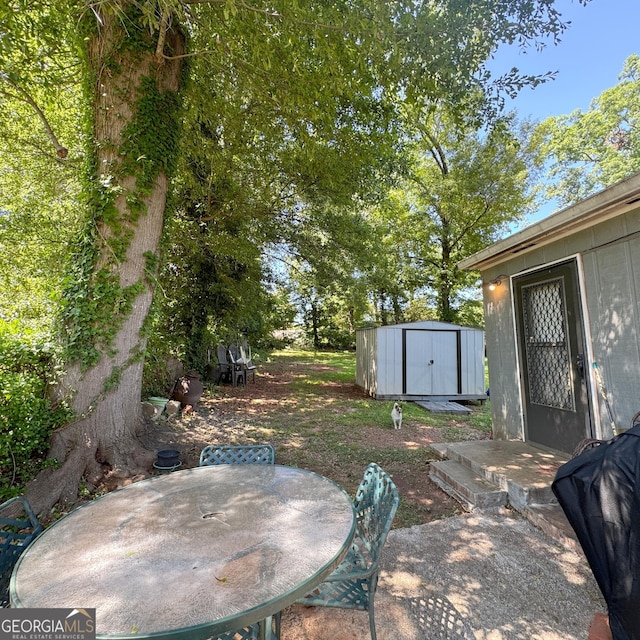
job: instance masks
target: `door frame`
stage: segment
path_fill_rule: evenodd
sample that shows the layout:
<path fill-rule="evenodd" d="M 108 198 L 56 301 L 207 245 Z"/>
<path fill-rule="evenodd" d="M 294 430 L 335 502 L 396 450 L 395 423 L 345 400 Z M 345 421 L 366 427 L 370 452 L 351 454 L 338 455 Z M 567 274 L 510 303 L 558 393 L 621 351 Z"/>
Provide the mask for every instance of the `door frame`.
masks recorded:
<path fill-rule="evenodd" d="M 603 435 L 600 414 L 598 407 L 597 384 L 592 364 L 594 362 L 592 344 L 591 329 L 589 321 L 582 255 L 578 253 L 522 270 L 509 276 L 509 285 L 511 301 L 511 315 L 513 326 L 513 332 L 514 348 L 516 356 L 515 363 L 518 388 L 518 398 L 520 405 L 521 424 L 520 426 L 522 441 L 527 442 L 525 390 L 523 384 L 522 360 L 523 356 L 519 339 L 517 302 L 515 292 L 514 278 L 531 275 L 536 272 L 573 262 L 575 266 L 579 308 L 575 313 L 581 319 L 583 335 L 585 359 L 585 381 L 587 393 L 587 401 L 586 406 L 592 426 L 592 437 L 602 439 Z"/>

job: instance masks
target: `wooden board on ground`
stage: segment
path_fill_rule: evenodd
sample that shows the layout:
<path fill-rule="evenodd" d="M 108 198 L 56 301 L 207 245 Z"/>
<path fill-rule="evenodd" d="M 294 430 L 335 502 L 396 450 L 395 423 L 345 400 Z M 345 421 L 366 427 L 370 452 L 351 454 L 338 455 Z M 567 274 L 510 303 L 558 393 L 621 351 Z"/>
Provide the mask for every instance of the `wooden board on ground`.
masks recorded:
<path fill-rule="evenodd" d="M 436 413 L 446 413 L 467 414 L 471 414 L 471 409 L 453 401 L 417 401 L 414 403 L 428 411 Z"/>

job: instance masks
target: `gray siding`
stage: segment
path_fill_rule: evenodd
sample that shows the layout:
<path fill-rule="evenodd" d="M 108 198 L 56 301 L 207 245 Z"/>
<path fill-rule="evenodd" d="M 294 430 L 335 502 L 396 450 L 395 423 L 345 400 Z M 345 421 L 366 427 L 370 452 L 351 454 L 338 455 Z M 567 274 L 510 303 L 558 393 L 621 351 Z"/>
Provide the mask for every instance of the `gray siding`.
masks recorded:
<path fill-rule="evenodd" d="M 517 359 L 515 331 L 512 313 L 512 301 L 511 290 L 506 282 L 489 295 L 485 295 L 485 328 L 493 432 L 494 438 L 506 440 L 523 438 L 523 422 Z M 498 275 L 488 277 L 492 279 Z"/>
<path fill-rule="evenodd" d="M 591 353 L 590 384 L 591 402 L 600 420 L 602 432 L 594 435 L 607 438 L 612 435 L 608 414 L 593 368 L 595 362 L 604 383 L 617 428 L 629 428 L 631 419 L 640 409 L 640 239 L 640 206 L 628 212 L 523 254 L 519 254 L 483 272 L 482 278 L 485 283 L 502 274 L 511 276 L 579 255 L 583 266 L 583 283 L 585 294 L 582 302 L 586 316 L 586 337 Z M 514 322 L 512 292 L 506 281 L 493 292 L 484 289 L 487 352 L 489 369 L 494 437 L 506 439 L 522 438 L 522 404 Z"/>
<path fill-rule="evenodd" d="M 640 315 L 637 302 L 640 298 L 640 238 L 636 237 L 628 241 L 603 247 L 587 254 L 584 258 L 585 276 L 593 357 L 604 384 L 604 391 L 600 388 L 594 389 L 598 400 L 598 410 L 605 437 L 611 435 L 609 417 L 603 397 L 605 391 L 613 414 L 616 426 L 625 429 L 629 427 L 632 418 L 640 409 Z"/>

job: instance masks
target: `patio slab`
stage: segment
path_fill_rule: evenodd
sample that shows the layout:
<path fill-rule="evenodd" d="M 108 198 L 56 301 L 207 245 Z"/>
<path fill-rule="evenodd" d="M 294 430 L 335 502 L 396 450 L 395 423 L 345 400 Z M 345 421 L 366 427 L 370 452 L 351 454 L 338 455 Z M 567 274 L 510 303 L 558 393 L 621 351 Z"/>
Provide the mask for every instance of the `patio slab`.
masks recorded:
<path fill-rule="evenodd" d="M 606 610 L 606 606 L 584 556 L 563 546 L 518 514 L 505 510 L 500 513 L 487 515 L 467 514 L 405 529 L 391 530 L 382 555 L 380 583 L 376 597 L 376 624 L 378 640 L 460 638 L 471 640 L 587 640 L 589 627 L 595 614 Z M 282 640 L 365 640 L 369 639 L 368 614 L 364 612 L 294 606 L 284 612 Z"/>

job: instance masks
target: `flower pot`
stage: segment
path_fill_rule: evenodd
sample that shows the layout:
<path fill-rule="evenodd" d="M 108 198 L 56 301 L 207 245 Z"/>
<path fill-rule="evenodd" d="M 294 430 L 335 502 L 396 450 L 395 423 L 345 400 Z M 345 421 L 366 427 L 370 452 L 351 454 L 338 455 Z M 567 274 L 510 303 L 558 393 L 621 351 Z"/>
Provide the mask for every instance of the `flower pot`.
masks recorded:
<path fill-rule="evenodd" d="M 166 405 L 169 400 L 168 398 L 158 397 L 149 397 L 148 402 L 155 408 L 155 413 L 152 418 L 153 420 L 157 420 L 160 416 L 164 410 Z"/>
<path fill-rule="evenodd" d="M 153 467 L 160 469 L 173 469 L 179 467 L 181 464 L 179 457 L 180 452 L 176 450 L 162 450 L 157 452 L 157 460 Z"/>

